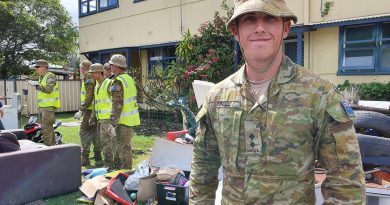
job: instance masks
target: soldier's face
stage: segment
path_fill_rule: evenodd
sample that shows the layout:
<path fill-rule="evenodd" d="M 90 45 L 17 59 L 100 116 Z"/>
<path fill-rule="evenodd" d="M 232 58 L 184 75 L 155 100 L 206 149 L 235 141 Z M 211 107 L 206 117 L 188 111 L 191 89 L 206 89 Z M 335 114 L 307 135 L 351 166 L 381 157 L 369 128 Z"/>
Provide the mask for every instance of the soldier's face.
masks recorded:
<path fill-rule="evenodd" d="M 84 75 L 88 74 L 89 69 L 83 66 L 80 66 L 80 73 L 83 73 Z"/>
<path fill-rule="evenodd" d="M 105 77 L 107 78 L 111 77 L 112 73 L 111 68 L 105 68 L 104 73 Z"/>
<path fill-rule="evenodd" d="M 238 26 L 233 24 L 232 29 L 235 39 L 240 42 L 240 44 L 244 51 L 246 59 L 258 62 L 264 61 L 268 61 L 273 60 L 274 56 L 278 52 L 281 45 L 281 41 L 286 38 L 290 29 L 291 25 L 291 21 L 284 21 L 283 18 L 269 15 L 264 13 L 258 12 L 251 12 L 253 13 L 244 14 L 238 18 Z"/>
<path fill-rule="evenodd" d="M 45 68 L 47 67 L 41 66 L 37 67 L 36 66 L 36 71 L 38 75 L 43 76 L 46 72 L 47 69 Z"/>
<path fill-rule="evenodd" d="M 93 80 L 100 80 L 99 76 L 102 74 L 99 72 L 91 72 L 91 76 Z"/>
<path fill-rule="evenodd" d="M 110 65 L 112 73 L 116 74 L 114 75 L 119 75 L 120 74 L 122 69 L 112 64 Z"/>

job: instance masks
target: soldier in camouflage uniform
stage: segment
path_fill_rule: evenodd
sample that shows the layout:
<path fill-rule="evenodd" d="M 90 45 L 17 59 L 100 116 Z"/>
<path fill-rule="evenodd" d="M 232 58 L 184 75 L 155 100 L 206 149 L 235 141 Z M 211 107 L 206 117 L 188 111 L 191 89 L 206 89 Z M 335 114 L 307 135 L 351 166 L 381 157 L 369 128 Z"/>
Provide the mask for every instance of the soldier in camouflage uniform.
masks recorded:
<path fill-rule="evenodd" d="M 53 125 L 55 122 L 55 110 L 60 108 L 59 89 L 57 79 L 54 73 L 48 72 L 48 62 L 45 60 L 37 60 L 34 66 L 39 77 L 39 82 L 33 81 L 28 81 L 29 85 L 35 86 L 38 92 L 37 94 L 38 102 L 38 108 L 40 112 L 42 124 L 42 134 L 44 138 L 44 144 L 48 146 L 55 145 L 55 138 Z"/>
<path fill-rule="evenodd" d="M 94 92 L 95 105 L 94 109 L 96 114 L 98 131 L 104 157 L 104 167 L 113 168 L 113 151 L 112 136 L 107 133 L 108 128 L 110 124 L 110 119 L 109 121 L 112 106 L 111 99 L 109 95 L 109 90 L 111 87 L 112 80 L 108 78 L 106 78 L 104 74 L 105 70 L 101 64 L 97 63 L 91 65 L 89 72 L 94 81 L 96 81 L 96 84 Z"/>
<path fill-rule="evenodd" d="M 140 119 L 138 109 L 137 98 L 136 100 L 137 92 L 135 83 L 132 77 L 125 73 L 126 65 L 126 58 L 123 56 L 118 54 L 112 56 L 109 62 L 111 69 L 115 76 L 110 92 L 112 97 L 112 110 L 110 118 L 110 125 L 108 131 L 110 134 L 114 128 L 115 129 L 114 146 L 114 166 L 119 169 L 126 168 L 132 169 L 132 158 L 131 139 L 133 135 L 132 126 L 140 125 Z"/>
<path fill-rule="evenodd" d="M 91 63 L 89 60 L 83 60 L 80 65 L 80 73 L 84 74 L 84 78 L 82 81 L 83 84 L 81 89 L 81 93 L 82 99 L 80 110 L 76 113 L 74 117 L 79 120 L 81 116 L 83 116 L 82 121 L 80 125 L 80 129 L 79 134 L 82 147 L 82 166 L 89 166 L 90 164 L 89 156 L 91 143 L 93 144 L 94 156 L 95 161 L 98 165 L 102 161 L 101 154 L 102 149 L 100 139 L 97 133 L 96 117 L 93 111 L 94 101 L 94 90 L 96 83 L 91 77 L 91 73 L 88 73 Z"/>
<path fill-rule="evenodd" d="M 112 73 L 110 64 L 108 63 L 106 63 L 102 66 L 104 66 L 104 75 L 106 78 L 113 79 L 115 76 L 116 75 Z"/>
<path fill-rule="evenodd" d="M 190 195 L 190 204 L 214 204 L 216 190 L 218 183 L 217 176 L 218 168 L 222 165 L 224 172 L 222 194 L 222 205 L 287 204 L 315 204 L 315 187 L 314 166 L 316 157 L 321 166 L 327 170 L 327 178 L 322 184 L 321 188 L 325 204 L 364 204 L 365 200 L 364 175 L 360 153 L 350 113 L 346 107 L 342 105 L 342 98 L 329 81 L 325 80 L 294 63 L 283 54 L 282 41 L 288 34 L 292 19 L 295 23 L 298 19 L 287 7 L 283 0 L 235 0 L 235 11 L 227 26 L 233 32 L 235 39 L 239 41 L 245 62 L 241 69 L 212 88 L 197 116 L 200 126 L 196 134 L 191 176 Z"/>

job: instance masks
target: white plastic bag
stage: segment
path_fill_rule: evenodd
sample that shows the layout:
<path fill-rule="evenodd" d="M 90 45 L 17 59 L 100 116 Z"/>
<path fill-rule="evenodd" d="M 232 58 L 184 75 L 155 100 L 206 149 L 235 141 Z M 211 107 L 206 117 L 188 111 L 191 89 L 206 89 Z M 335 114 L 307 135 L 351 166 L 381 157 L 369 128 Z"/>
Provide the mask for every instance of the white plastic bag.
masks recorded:
<path fill-rule="evenodd" d="M 124 187 L 127 190 L 138 190 L 138 186 L 139 178 L 141 178 L 149 175 L 149 169 L 148 162 L 144 160 L 140 163 L 139 164 L 137 170 L 131 175 L 126 179 Z"/>

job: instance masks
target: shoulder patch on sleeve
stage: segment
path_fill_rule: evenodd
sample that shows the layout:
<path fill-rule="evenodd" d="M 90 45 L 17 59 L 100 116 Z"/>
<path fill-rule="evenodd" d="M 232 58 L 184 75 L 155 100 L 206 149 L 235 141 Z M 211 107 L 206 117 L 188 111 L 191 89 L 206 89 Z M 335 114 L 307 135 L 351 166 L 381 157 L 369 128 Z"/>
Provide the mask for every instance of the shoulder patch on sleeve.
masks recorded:
<path fill-rule="evenodd" d="M 352 108 L 349 106 L 348 102 L 344 101 L 341 101 L 327 108 L 326 111 L 335 121 L 344 123 L 353 120 L 349 117 L 353 117 L 354 115 Z"/>
<path fill-rule="evenodd" d="M 114 92 L 117 91 L 117 87 L 114 85 L 112 85 L 110 89 L 110 92 Z"/>
<path fill-rule="evenodd" d="M 91 79 L 87 79 L 85 82 L 85 84 L 89 84 L 93 82 L 92 81 Z"/>

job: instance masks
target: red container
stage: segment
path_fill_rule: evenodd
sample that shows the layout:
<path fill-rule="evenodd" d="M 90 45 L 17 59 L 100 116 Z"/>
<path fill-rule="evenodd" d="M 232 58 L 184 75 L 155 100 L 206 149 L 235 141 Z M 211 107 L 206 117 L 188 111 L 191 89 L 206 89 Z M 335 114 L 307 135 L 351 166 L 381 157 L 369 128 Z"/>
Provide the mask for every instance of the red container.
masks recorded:
<path fill-rule="evenodd" d="M 166 139 L 168 140 L 175 141 L 176 139 L 176 138 L 180 137 L 184 137 L 184 135 L 188 133 L 188 130 L 181 130 L 183 131 L 179 131 L 167 132 L 166 135 Z"/>
<path fill-rule="evenodd" d="M 109 197 L 113 199 L 123 205 L 137 205 L 137 200 L 136 200 L 133 202 L 129 202 L 130 196 L 130 191 L 126 191 L 124 188 L 122 189 L 118 192 L 113 189 L 114 184 L 117 183 L 118 183 L 123 187 L 127 178 L 129 175 L 126 173 L 119 173 L 117 176 L 111 179 L 110 180 L 107 187 L 105 194 Z"/>

